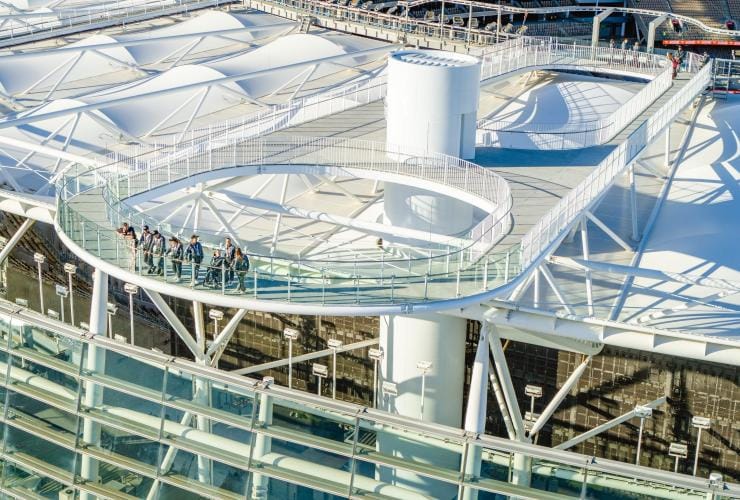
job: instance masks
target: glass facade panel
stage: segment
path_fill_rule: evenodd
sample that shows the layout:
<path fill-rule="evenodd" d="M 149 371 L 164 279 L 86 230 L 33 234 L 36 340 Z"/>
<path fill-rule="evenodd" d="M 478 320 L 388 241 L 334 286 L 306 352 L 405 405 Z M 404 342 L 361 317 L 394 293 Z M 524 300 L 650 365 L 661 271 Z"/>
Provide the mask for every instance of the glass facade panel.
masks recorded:
<path fill-rule="evenodd" d="M 75 469 L 75 453 L 71 450 L 53 442 L 16 427 L 6 422 L 6 436 L 4 454 L 16 457 L 18 461 L 32 464 L 37 468 L 57 477 L 72 480 L 72 473 Z"/>
<path fill-rule="evenodd" d="M 639 468 L 627 469 L 593 457 L 588 470 L 571 466 L 573 454 L 548 450 L 520 443 L 514 448 L 508 441 L 488 436 L 470 436 L 457 429 L 418 423 L 356 406 L 278 387 L 256 388 L 253 381 L 154 353 L 122 346 L 102 337 L 84 341 L 79 332 L 60 325 L 59 333 L 35 326 L 26 318 L 15 318 L 0 299 L 0 401 L 4 402 L 0 428 L 2 441 L 2 491 L 19 496 L 55 498 L 86 471 L 97 462 L 99 481 L 83 483 L 97 496 L 177 499 L 202 498 L 240 498 L 257 493 L 273 498 L 338 498 L 350 495 L 392 499 L 420 494 L 453 498 L 458 494 L 461 478 L 465 487 L 478 489 L 478 498 L 533 497 L 564 499 L 581 496 L 631 500 L 659 491 L 663 497 L 681 499 L 705 498 L 707 490 L 702 480 L 666 473 L 645 477 Z M 516 485 L 517 468 L 531 473 L 531 487 Z M 480 455 L 480 470 L 465 464 Z M 518 462 L 526 451 L 531 459 Z"/>
<path fill-rule="evenodd" d="M 39 497 L 53 499 L 68 498 L 72 499 L 75 498 L 75 489 L 58 481 L 35 472 L 19 464 L 8 462 L 3 462 L 3 476 L 2 485 L 3 489 L 22 498 L 25 497 Z"/>
<path fill-rule="evenodd" d="M 96 452 L 100 450 L 91 450 L 91 455 L 98 463 L 98 472 L 99 482 L 92 484 L 86 483 L 93 492 L 100 497 L 127 495 L 134 498 L 146 498 L 154 479 L 128 468 L 133 464 L 120 455 L 120 457 L 110 453 L 106 456 Z M 84 454 L 80 453 L 77 458 L 77 481 L 83 482 L 81 467 L 84 460 Z M 103 442 L 110 438 L 109 434 L 103 433 Z"/>
<path fill-rule="evenodd" d="M 281 398 L 272 397 L 273 413 L 272 424 L 268 426 L 269 434 L 278 438 L 296 441 L 332 452 L 350 456 L 352 452 L 352 437 L 355 425 L 354 419 L 348 416 L 319 409 L 309 408 L 302 409 L 294 403 Z"/>

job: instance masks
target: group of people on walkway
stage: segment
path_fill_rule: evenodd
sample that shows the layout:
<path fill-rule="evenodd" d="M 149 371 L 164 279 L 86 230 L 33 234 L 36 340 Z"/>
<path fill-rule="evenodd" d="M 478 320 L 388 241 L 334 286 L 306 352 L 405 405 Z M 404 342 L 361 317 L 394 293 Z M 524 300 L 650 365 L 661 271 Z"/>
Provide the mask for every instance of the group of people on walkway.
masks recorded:
<path fill-rule="evenodd" d="M 157 230 L 151 231 L 147 225 L 143 226 L 141 235 L 137 238 L 135 228 L 125 221 L 117 231 L 120 236 L 129 242 L 132 252 L 132 271 L 140 267 L 140 271 L 152 275 L 165 276 L 165 260 L 170 259 L 172 272 L 177 283 L 182 280 L 183 263 L 191 266 L 191 286 L 199 285 L 201 267 L 205 267 L 205 275 L 202 284 L 213 287 L 221 285 L 226 286 L 237 280 L 237 291 L 246 291 L 245 280 L 250 267 L 250 260 L 241 248 L 234 245 L 230 237 L 226 237 L 222 248 L 217 248 L 213 251 L 210 261 L 207 265 L 203 264 L 205 256 L 204 249 L 197 234 L 192 235 L 186 245 L 176 236 L 171 236 L 167 242 L 165 236 Z M 139 260 L 137 266 L 137 253 Z"/>

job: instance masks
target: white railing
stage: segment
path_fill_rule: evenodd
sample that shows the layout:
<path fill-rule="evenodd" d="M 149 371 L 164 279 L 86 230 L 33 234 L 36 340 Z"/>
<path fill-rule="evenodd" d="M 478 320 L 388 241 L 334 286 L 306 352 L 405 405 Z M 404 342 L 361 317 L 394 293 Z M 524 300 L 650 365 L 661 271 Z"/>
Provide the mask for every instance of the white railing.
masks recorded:
<path fill-rule="evenodd" d="M 383 73 L 372 78 L 347 83 L 335 89 L 305 97 L 293 99 L 286 103 L 274 105 L 269 108 L 241 118 L 229 120 L 205 127 L 192 129 L 188 134 L 190 138 L 180 138 L 173 136 L 173 141 L 195 144 L 214 143 L 219 146 L 224 142 L 229 143 L 267 134 L 315 120 L 383 99 L 387 92 L 387 75 Z M 161 145 L 144 145 L 137 155 L 161 147 Z"/>
<path fill-rule="evenodd" d="M 505 50 L 497 48 L 485 54 L 483 61 L 483 73 L 494 77 L 502 71 L 510 72 L 533 66 L 576 66 L 589 71 L 599 70 L 627 74 L 638 74 L 650 77 L 651 81 L 647 84 L 613 115 L 587 123 L 558 125 L 546 124 L 524 124 L 503 120 L 484 119 L 478 122 L 477 143 L 484 146 L 515 147 L 523 134 L 540 149 L 577 149 L 603 144 L 613 138 L 671 86 L 671 68 L 666 59 L 657 55 L 605 47 L 580 46 L 573 44 L 564 44 L 547 39 L 522 38 L 504 43 Z"/>
<path fill-rule="evenodd" d="M 391 145 L 350 138 L 272 137 L 245 139 L 232 136 L 229 141 L 203 140 L 198 143 L 186 143 L 164 148 L 155 156 L 145 159 L 125 151 L 113 153 L 110 164 L 93 171 L 83 169 L 75 182 L 66 181 L 58 195 L 65 202 L 95 187 L 106 186 L 105 195 L 110 208 L 109 219 L 113 228 L 125 221 L 158 228 L 168 233 L 176 234 L 193 229 L 174 227 L 154 219 L 126 204 L 125 199 L 170 183 L 202 173 L 241 166 L 280 165 L 318 165 L 322 168 L 365 170 L 420 179 L 468 193 L 487 204 L 487 215 L 465 234 L 447 238 L 446 242 L 436 241 L 436 251 L 429 253 L 435 262 L 454 254 L 462 264 L 474 261 L 487 252 L 510 229 L 512 197 L 508 183 L 492 171 L 458 158 L 440 154 L 410 155 Z M 199 232 L 206 243 L 218 244 L 224 235 L 219 232 L 209 233 L 201 228 Z M 250 241 L 270 235 L 251 232 Z M 78 179 L 88 177 L 88 181 L 80 183 Z"/>
<path fill-rule="evenodd" d="M 690 81 L 611 153 L 607 156 L 591 174 L 557 203 L 522 239 L 522 266 L 526 267 L 539 256 L 569 228 L 580 214 L 592 204 L 627 168 L 641 151 L 661 133 L 667 125 L 710 84 L 711 66 L 707 65 L 698 72 Z"/>
<path fill-rule="evenodd" d="M 0 45 L 8 45 L 10 41 L 19 43 L 28 39 L 34 39 L 34 35 L 41 35 L 45 38 L 57 36 L 67 32 L 72 28 L 87 29 L 143 16 L 148 18 L 154 15 L 163 15 L 229 3 L 235 0 L 156 0 L 147 2 L 123 1 L 70 9 L 62 9 L 45 13 L 35 12 L 14 14 L 8 19 L 6 27 L 0 28 Z"/>
<path fill-rule="evenodd" d="M 186 138 L 179 136 L 171 138 L 175 142 L 189 142 L 193 143 L 214 142 L 218 146 L 224 141 L 241 140 L 271 133 L 383 99 L 387 93 L 387 78 L 384 72 L 376 76 L 357 82 L 351 82 L 332 90 L 301 98 L 240 118 L 189 131 Z M 482 58 L 481 81 L 531 66 L 557 65 L 582 67 L 586 70 L 593 70 L 597 68 L 650 75 L 663 75 L 666 67 L 663 58 L 641 53 L 636 63 L 631 56 L 628 61 L 615 62 L 621 58 L 623 51 L 606 48 L 593 50 L 589 47 L 557 43 L 548 39 L 521 38 L 499 44 L 487 51 Z M 136 154 L 143 154 L 161 146 L 144 145 Z M 568 130 L 549 133 L 561 134 L 590 133 L 582 130 Z"/>

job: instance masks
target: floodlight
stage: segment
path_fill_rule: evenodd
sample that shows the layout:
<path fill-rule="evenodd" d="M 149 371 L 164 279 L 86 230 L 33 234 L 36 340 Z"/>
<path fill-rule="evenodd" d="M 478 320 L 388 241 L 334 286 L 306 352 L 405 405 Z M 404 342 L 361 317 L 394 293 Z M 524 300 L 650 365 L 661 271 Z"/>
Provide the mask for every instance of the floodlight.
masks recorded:
<path fill-rule="evenodd" d="M 398 396 L 398 388 L 396 383 L 386 381 L 384 382 L 383 382 L 381 387 L 382 389 L 383 394 L 394 396 Z"/>
<path fill-rule="evenodd" d="M 209 318 L 218 321 L 222 320 L 224 316 L 224 314 L 222 310 L 214 309 L 210 309 L 209 312 Z"/>
<path fill-rule="evenodd" d="M 711 424 L 711 419 L 705 417 L 697 416 L 692 417 L 691 425 L 700 429 L 709 429 Z"/>
<path fill-rule="evenodd" d="M 77 266 L 73 264 L 69 263 L 65 263 L 63 267 L 65 272 L 71 274 L 77 273 L 76 272 Z"/>
<path fill-rule="evenodd" d="M 543 393 L 543 388 L 539 386 L 531 385 L 526 385 L 525 388 L 525 395 L 535 398 L 537 398 L 542 397 Z"/>
<path fill-rule="evenodd" d="M 117 312 L 118 308 L 115 304 L 108 302 L 106 307 L 108 314 L 115 315 Z"/>
<path fill-rule="evenodd" d="M 328 347 L 335 350 L 341 348 L 343 344 L 344 343 L 340 340 L 336 339 L 329 339 L 327 342 Z"/>
<path fill-rule="evenodd" d="M 328 367 L 325 365 L 314 363 L 312 367 L 312 372 L 314 376 L 321 377 L 327 377 L 328 375 Z"/>
<path fill-rule="evenodd" d="M 65 298 L 69 295 L 69 290 L 66 286 L 60 285 L 56 284 L 58 285 L 55 285 L 55 291 L 56 295 L 60 297 Z"/>
<path fill-rule="evenodd" d="M 635 411 L 635 415 L 640 418 L 648 418 L 652 416 L 653 409 L 649 407 L 645 406 L 637 406 L 634 411 Z"/>
<path fill-rule="evenodd" d="M 131 283 L 125 283 L 124 286 L 124 291 L 129 294 L 137 294 L 139 290 L 139 286 Z"/>
<path fill-rule="evenodd" d="M 297 340 L 299 336 L 300 332 L 296 329 L 288 327 L 286 327 L 283 332 L 283 334 L 286 339 L 293 340 Z"/>
<path fill-rule="evenodd" d="M 683 458 L 687 458 L 688 454 L 688 448 L 686 444 L 680 443 L 671 443 L 669 446 L 668 455 L 674 457 Z"/>
<path fill-rule="evenodd" d="M 60 316 L 59 312 L 56 311 L 51 309 L 48 309 L 47 312 L 47 316 L 55 320 L 59 320 Z"/>
<path fill-rule="evenodd" d="M 421 370 L 423 373 L 427 373 L 432 367 L 433 366 L 432 362 L 428 361 L 418 361 L 416 365 L 417 369 Z"/>
<path fill-rule="evenodd" d="M 28 308 L 28 300 L 24 298 L 20 298 L 20 297 L 15 299 L 15 303 L 18 305 L 22 307 Z"/>
<path fill-rule="evenodd" d="M 45 257 L 43 254 L 39 253 L 34 253 L 34 254 L 33 258 L 35 262 L 39 264 L 43 264 L 44 263 L 46 258 Z"/>
<path fill-rule="evenodd" d="M 369 358 L 374 361 L 378 361 L 382 360 L 383 356 L 383 352 L 381 349 L 371 348 L 368 352 Z"/>

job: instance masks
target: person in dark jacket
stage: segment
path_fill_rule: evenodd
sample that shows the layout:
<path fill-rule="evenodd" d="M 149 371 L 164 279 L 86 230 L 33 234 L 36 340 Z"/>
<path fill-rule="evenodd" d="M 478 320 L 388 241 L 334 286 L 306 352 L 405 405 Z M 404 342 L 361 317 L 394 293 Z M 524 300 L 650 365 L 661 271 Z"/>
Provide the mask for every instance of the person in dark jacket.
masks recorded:
<path fill-rule="evenodd" d="M 139 241 L 138 247 L 140 252 L 142 252 L 143 261 L 142 268 L 146 266 L 150 275 L 153 268 L 153 259 L 151 253 L 150 253 L 153 236 L 149 229 L 148 225 L 144 225 L 142 231 Z"/>
<path fill-rule="evenodd" d="M 191 263 L 192 269 L 191 286 L 197 284 L 200 266 L 204 257 L 202 245 L 198 240 L 198 236 L 194 234 L 190 237 L 190 242 L 185 252 L 186 260 Z"/>
<path fill-rule="evenodd" d="M 234 277 L 234 273 L 233 264 L 234 263 L 236 247 L 233 244 L 231 238 L 227 237 L 225 240 L 225 246 L 223 255 L 227 269 L 227 281 L 229 282 L 233 281 Z"/>
<path fill-rule="evenodd" d="M 166 254 L 171 258 L 173 275 L 175 275 L 176 281 L 180 281 L 182 272 L 182 263 L 184 255 L 184 251 L 183 246 L 179 239 L 173 236 L 169 241 L 170 244 Z"/>
<path fill-rule="evenodd" d="M 679 71 L 683 69 L 687 56 L 687 54 L 684 48 L 680 45 L 678 45 L 677 51 L 675 57 L 677 58 L 678 62 L 678 69 Z"/>
<path fill-rule="evenodd" d="M 205 280 L 205 285 L 216 285 L 220 284 L 220 280 L 224 278 L 222 271 L 226 271 L 225 260 L 220 250 L 216 249 L 213 253 L 206 275 Z"/>
<path fill-rule="evenodd" d="M 245 284 L 245 279 L 246 275 L 249 270 L 250 264 L 249 260 L 246 254 L 243 254 L 241 248 L 236 248 L 234 261 L 233 268 L 236 273 L 238 281 L 238 286 L 237 291 L 246 291 Z"/>
<path fill-rule="evenodd" d="M 166 245 L 164 236 L 158 230 L 154 230 L 152 237 L 152 242 L 150 246 L 150 253 L 152 257 L 152 266 L 149 274 L 155 273 L 160 276 L 164 274 L 164 263 L 165 247 Z"/>

